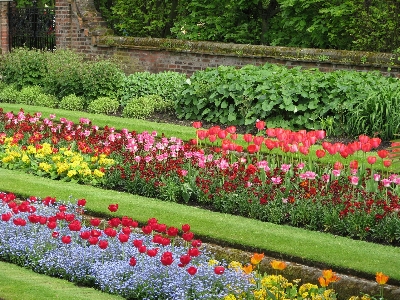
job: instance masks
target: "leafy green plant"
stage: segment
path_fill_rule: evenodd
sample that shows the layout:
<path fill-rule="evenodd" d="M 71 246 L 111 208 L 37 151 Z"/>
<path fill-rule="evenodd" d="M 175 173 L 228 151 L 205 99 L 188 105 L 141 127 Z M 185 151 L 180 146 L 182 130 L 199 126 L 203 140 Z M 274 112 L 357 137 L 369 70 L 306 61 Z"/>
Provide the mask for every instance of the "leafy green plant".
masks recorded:
<path fill-rule="evenodd" d="M 80 81 L 82 85 L 82 92 L 86 99 L 94 99 L 102 97 L 118 98 L 123 82 L 125 75 L 117 63 L 115 63 L 109 60 L 95 60 L 85 62 L 81 69 L 80 77 Z"/>
<path fill-rule="evenodd" d="M 131 99 L 127 104 L 123 110 L 122 115 L 125 117 L 141 119 L 144 119 L 148 117 L 155 111 L 157 106 L 160 105 L 156 103 L 161 103 L 163 102 L 161 97 L 157 95 L 150 95 L 148 96 L 144 96 Z"/>
<path fill-rule="evenodd" d="M 0 102 L 15 103 L 17 100 L 19 93 L 19 91 L 14 84 L 11 84 L 4 87 L 4 88 L 0 90 Z"/>
<path fill-rule="evenodd" d="M 73 111 L 83 111 L 85 106 L 85 100 L 84 98 L 80 96 L 76 96 L 75 94 L 71 94 L 67 96 L 64 96 L 61 100 L 59 104 L 59 108 L 60 108 Z"/>
<path fill-rule="evenodd" d="M 38 106 L 46 107 L 50 108 L 54 108 L 58 106 L 58 99 L 53 95 L 42 93 L 41 93 L 34 99 L 33 104 L 33 105 Z"/>
<path fill-rule="evenodd" d="M 121 106 L 125 106 L 130 99 L 150 95 L 159 95 L 167 102 L 177 102 L 181 95 L 184 87 L 184 83 L 186 79 L 186 75 L 178 72 L 165 71 L 160 73 L 140 72 L 134 73 L 126 77 L 121 94 Z"/>
<path fill-rule="evenodd" d="M 347 114 L 346 122 L 348 128 L 347 132 L 352 135 L 356 135 L 362 133 L 372 136 L 378 136 L 383 139 L 388 140 L 392 139 L 396 133 L 400 131 L 400 125 L 399 121 L 400 117 L 400 93 L 398 89 L 398 83 L 396 79 L 389 78 L 381 81 L 379 89 L 370 91 L 363 101 L 357 102 L 353 109 Z"/>
<path fill-rule="evenodd" d="M 42 51 L 38 50 L 30 50 L 26 48 L 16 48 L 11 52 L 4 54 L 0 63 L 0 73 L 5 83 L 10 84 L 14 84 L 18 89 L 22 89 L 24 86 L 31 85 L 41 85 L 43 79 L 46 75 L 47 69 L 45 58 Z"/>
<path fill-rule="evenodd" d="M 39 97 L 44 94 L 43 93 L 43 88 L 39 86 L 35 85 L 33 86 L 27 86 L 21 89 L 21 90 L 18 94 L 16 101 L 16 103 L 34 105 Z"/>
<path fill-rule="evenodd" d="M 92 113 L 103 114 L 114 114 L 118 111 L 119 107 L 119 101 L 115 99 L 107 97 L 100 97 L 96 99 L 89 103 L 88 107 L 88 111 Z"/>
<path fill-rule="evenodd" d="M 81 73 L 84 67 L 84 55 L 66 49 L 62 49 L 51 52 L 47 52 L 46 55 L 47 72 L 45 77 L 43 80 L 43 86 L 46 92 L 55 95 L 60 99 L 70 94 L 83 95 L 84 92 L 83 87 Z"/>

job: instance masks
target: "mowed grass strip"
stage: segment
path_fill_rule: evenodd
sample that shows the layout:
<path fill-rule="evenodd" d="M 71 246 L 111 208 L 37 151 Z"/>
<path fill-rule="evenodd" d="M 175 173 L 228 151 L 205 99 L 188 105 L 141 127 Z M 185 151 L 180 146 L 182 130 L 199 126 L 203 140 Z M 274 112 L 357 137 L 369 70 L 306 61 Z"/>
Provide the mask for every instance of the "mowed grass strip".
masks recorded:
<path fill-rule="evenodd" d="M 400 258 L 400 248 L 354 240 L 329 234 L 273 224 L 236 216 L 214 212 L 194 207 L 114 191 L 97 188 L 90 186 L 52 180 L 23 173 L 19 171 L 0 169 L 0 191 L 11 192 L 28 197 L 32 195 L 41 197 L 52 196 L 60 200 L 85 198 L 87 202 L 87 208 L 89 212 L 99 215 L 118 216 L 128 216 L 142 223 L 153 217 L 170 226 L 180 227 L 183 223 L 189 223 L 196 236 L 205 240 L 209 239 L 224 244 L 236 246 L 249 250 L 273 254 L 276 258 L 289 259 L 307 263 L 314 262 L 337 271 L 349 269 L 364 274 L 370 279 L 374 279 L 376 272 L 383 272 L 394 280 L 400 280 L 400 269 L 398 265 Z M 119 203 L 119 211 L 113 215 L 107 210 L 110 203 Z"/>
<path fill-rule="evenodd" d="M 68 281 L 41 274 L 37 274 L 30 270 L 16 265 L 0 261 L 0 300 L 52 300 L 56 299 L 69 300 L 121 300 L 125 298 L 108 294 L 92 288 L 80 287 Z"/>

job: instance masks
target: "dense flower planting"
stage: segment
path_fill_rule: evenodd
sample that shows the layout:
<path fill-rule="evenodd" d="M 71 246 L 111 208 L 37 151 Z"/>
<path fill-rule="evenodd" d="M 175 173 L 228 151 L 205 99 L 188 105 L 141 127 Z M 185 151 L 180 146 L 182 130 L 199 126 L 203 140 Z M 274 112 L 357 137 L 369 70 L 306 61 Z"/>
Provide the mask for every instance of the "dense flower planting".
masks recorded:
<path fill-rule="evenodd" d="M 332 270 L 324 270 L 318 281 L 320 285 L 308 283 L 300 284 L 300 279 L 290 282 L 278 272 L 286 268 L 286 262 L 273 260 L 269 264 L 278 274 L 273 275 L 267 274 L 261 275 L 257 268 L 264 258 L 264 254 L 254 253 L 247 265 L 234 261 L 228 263 L 215 260 L 212 253 L 208 252 L 200 240 L 195 239 L 189 224 L 183 224 L 180 229 L 159 223 L 154 217 L 142 226 L 128 216 L 110 218 L 106 220 L 90 217 L 84 215 L 86 199 L 78 199 L 75 203 L 58 201 L 52 197 L 42 199 L 32 196 L 25 200 L 16 199 L 15 194 L 0 192 L 0 238 L 0 259 L 28 267 L 37 272 L 61 278 L 84 285 L 94 287 L 106 292 L 120 295 L 128 299 L 223 299 L 227 300 L 244 299 L 316 299 L 335 300 L 337 295 L 331 285 L 340 279 Z M 388 280 L 388 276 L 378 271 L 376 279 L 382 287 Z M 111 214 L 118 210 L 118 203 L 108 205 Z M 367 294 L 362 299 L 371 299 Z M 359 299 L 356 295 L 352 300 Z"/>
<path fill-rule="evenodd" d="M 40 114 L 30 115 L 21 111 L 17 114 L 0 112 L 0 165 L 5 168 L 22 168 L 39 175 L 94 184 L 114 189 L 170 201 L 193 203 L 221 212 L 240 215 L 265 221 L 323 231 L 354 238 L 378 242 L 396 244 L 400 242 L 400 215 L 399 190 L 400 176 L 392 172 L 388 150 L 378 150 L 375 155 L 365 154 L 379 146 L 380 139 L 361 135 L 358 141 L 348 144 L 337 143 L 333 144 L 324 141 L 325 131 L 302 131 L 294 132 L 280 128 L 265 128 L 265 123 L 259 120 L 256 124 L 258 135 L 243 134 L 244 147 L 239 143 L 235 127 L 202 129 L 200 121 L 192 124 L 197 130 L 196 138 L 187 143 L 175 137 L 158 137 L 156 132 L 139 133 L 125 129 L 118 131 L 109 127 L 100 129 L 85 118 L 77 124 L 61 118 L 57 123 L 54 116 L 42 119 Z M 346 158 L 347 165 L 339 160 L 330 166 L 310 159 L 310 151 L 315 152 L 318 159 L 328 155 L 339 158 Z M 377 172 L 373 167 L 379 159 L 387 170 Z M 206 139 L 213 146 L 205 146 Z M 46 149 L 46 155 L 41 153 Z"/>

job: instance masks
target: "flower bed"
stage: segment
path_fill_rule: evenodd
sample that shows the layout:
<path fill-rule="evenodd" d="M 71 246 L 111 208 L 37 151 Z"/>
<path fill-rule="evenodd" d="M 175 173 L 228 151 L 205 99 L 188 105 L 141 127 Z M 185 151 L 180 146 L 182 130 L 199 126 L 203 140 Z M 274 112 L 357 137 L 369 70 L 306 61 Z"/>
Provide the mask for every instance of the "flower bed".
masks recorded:
<path fill-rule="evenodd" d="M 50 196 L 42 199 L 33 196 L 19 202 L 14 194 L 0 192 L 0 223 L 0 258 L 32 269 L 37 272 L 66 279 L 87 286 L 92 286 L 106 292 L 120 295 L 128 299 L 223 299 L 227 300 L 244 299 L 336 299 L 336 293 L 332 288 L 334 283 L 340 279 L 333 270 L 324 270 L 318 280 L 320 285 L 308 283 L 300 284 L 300 280 L 289 281 L 277 272 L 286 268 L 286 262 L 271 260 L 270 264 L 277 274 L 260 274 L 258 267 L 265 254 L 253 253 L 248 264 L 244 265 L 236 261 L 226 262 L 215 260 L 212 253 L 208 252 L 200 240 L 195 239 L 189 224 L 183 224 L 180 229 L 162 224 L 153 218 L 141 226 L 128 216 L 116 217 L 106 220 L 84 216 L 86 200 L 80 199 L 73 203 L 58 201 Z M 378 272 L 376 276 L 377 283 L 381 286 L 381 296 L 389 276 Z M 118 211 L 118 203 L 108 205 L 111 213 Z M 367 294 L 362 299 L 371 299 Z M 359 299 L 355 295 L 352 300 Z"/>
<path fill-rule="evenodd" d="M 324 131 L 297 132 L 281 129 L 265 129 L 263 122 L 257 122 L 258 135 L 245 134 L 243 138 L 247 145 L 247 151 L 238 143 L 234 126 L 223 129 L 216 126 L 203 131 L 199 122 L 193 123 L 197 130 L 197 138 L 187 143 L 175 137 L 157 137 L 157 133 L 139 133 L 125 129 L 120 131 L 107 127 L 100 129 L 85 118 L 77 124 L 62 118 L 56 122 L 55 116 L 42 119 L 40 114 L 30 115 L 21 111 L 16 115 L 1 111 L 0 144 L 0 163 L 3 168 L 23 169 L 30 173 L 51 178 L 90 184 L 164 200 L 198 205 L 221 212 L 240 215 L 264 221 L 322 231 L 353 238 L 397 245 L 400 240 L 400 215 L 399 192 L 400 176 L 390 171 L 389 153 L 385 150 L 354 160 L 352 156 L 379 146 L 380 139 L 360 136 L 359 141 L 345 145 L 322 142 L 322 147 L 312 148 L 316 141 L 324 137 Z M 318 158 L 329 155 L 349 158 L 348 166 L 339 161 L 331 164 L 325 164 L 311 159 L 310 151 L 315 151 Z M 265 155 L 261 151 L 264 147 L 273 152 L 276 147 L 289 154 L 283 155 L 271 154 Z M 373 167 L 377 160 L 382 160 L 385 170 L 377 172 Z M 203 146 L 205 138 L 214 143 L 213 147 Z"/>

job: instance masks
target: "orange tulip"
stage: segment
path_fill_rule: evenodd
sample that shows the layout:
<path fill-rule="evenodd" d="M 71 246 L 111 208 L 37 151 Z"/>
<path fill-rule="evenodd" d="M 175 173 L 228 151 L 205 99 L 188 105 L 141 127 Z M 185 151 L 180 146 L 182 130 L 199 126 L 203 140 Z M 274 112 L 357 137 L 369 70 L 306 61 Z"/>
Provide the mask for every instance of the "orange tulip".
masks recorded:
<path fill-rule="evenodd" d="M 340 279 L 337 275 L 336 277 L 336 273 L 334 272 L 330 269 L 331 270 L 323 270 L 322 272 L 323 276 L 327 281 L 331 282 L 335 282 L 339 280 Z"/>
<path fill-rule="evenodd" d="M 250 274 L 253 270 L 253 266 L 251 264 L 247 264 L 249 265 L 242 267 L 242 271 L 243 270 L 245 274 Z"/>
<path fill-rule="evenodd" d="M 386 284 L 389 278 L 389 276 L 385 275 L 381 272 L 377 272 L 376 275 L 376 280 L 378 284 L 382 285 Z"/>
<path fill-rule="evenodd" d="M 285 262 L 281 261 L 272 260 L 270 264 L 271 264 L 272 268 L 276 270 L 284 270 L 286 267 L 287 266 Z"/>
<path fill-rule="evenodd" d="M 259 254 L 258 253 L 254 253 L 253 256 L 252 255 L 250 262 L 251 260 L 251 264 L 255 265 L 259 264 L 264 257 L 264 254 L 263 253 Z"/>
<path fill-rule="evenodd" d="M 327 287 L 329 284 L 330 283 L 329 280 L 328 280 L 323 277 L 319 277 L 318 280 L 322 288 L 323 287 Z"/>

